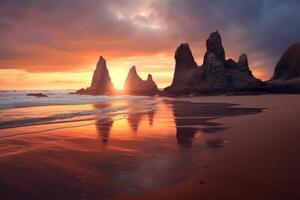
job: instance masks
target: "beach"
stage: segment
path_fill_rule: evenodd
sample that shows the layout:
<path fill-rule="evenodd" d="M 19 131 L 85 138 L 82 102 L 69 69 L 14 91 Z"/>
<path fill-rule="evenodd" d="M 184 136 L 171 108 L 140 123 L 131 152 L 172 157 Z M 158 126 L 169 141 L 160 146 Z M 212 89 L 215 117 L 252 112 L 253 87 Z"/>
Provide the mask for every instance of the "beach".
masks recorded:
<path fill-rule="evenodd" d="M 300 95 L 222 96 L 169 98 L 163 97 L 125 96 L 115 97 L 90 97 L 53 93 L 49 92 L 50 99 L 37 99 L 30 97 L 36 104 L 24 104 L 25 100 L 11 104 L 5 95 L 0 112 L 1 119 L 0 124 L 0 199 L 295 199 L 300 196 L 298 189 L 300 161 L 298 157 L 300 136 L 300 127 L 298 118 L 300 111 Z"/>

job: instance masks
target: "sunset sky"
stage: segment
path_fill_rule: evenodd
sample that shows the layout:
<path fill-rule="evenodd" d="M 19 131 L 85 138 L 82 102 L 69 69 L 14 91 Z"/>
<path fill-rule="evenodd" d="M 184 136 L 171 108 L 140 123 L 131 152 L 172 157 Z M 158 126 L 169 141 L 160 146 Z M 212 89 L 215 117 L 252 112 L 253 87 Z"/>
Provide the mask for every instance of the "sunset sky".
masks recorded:
<path fill-rule="evenodd" d="M 271 77 L 275 65 L 281 54 L 289 45 L 300 40 L 300 0 L 294 0 L 183 0 L 58 0 L 0 0 L 0 89 L 75 89 L 89 86 L 93 71 L 100 55 L 105 57 L 114 84 L 117 88 L 121 88 L 131 66 L 135 64 L 139 73 L 144 79 L 150 72 L 161 88 L 169 85 L 172 79 L 174 64 L 174 53 L 178 45 L 183 42 L 189 43 L 198 65 L 202 65 L 202 59 L 205 52 L 205 42 L 210 32 L 217 30 L 221 33 L 227 58 L 232 58 L 236 60 L 241 53 L 247 53 L 252 71 L 257 77 L 265 80 Z"/>

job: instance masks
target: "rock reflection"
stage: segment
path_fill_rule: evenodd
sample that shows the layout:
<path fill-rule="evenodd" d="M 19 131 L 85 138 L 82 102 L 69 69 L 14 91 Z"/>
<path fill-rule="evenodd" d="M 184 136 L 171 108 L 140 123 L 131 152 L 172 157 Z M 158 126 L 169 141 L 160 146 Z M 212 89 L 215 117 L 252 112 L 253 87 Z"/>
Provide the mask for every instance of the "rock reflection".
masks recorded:
<path fill-rule="evenodd" d="M 155 114 L 155 110 L 153 110 L 148 113 L 149 123 L 150 126 L 153 126 L 153 123 Z"/>
<path fill-rule="evenodd" d="M 150 126 L 152 126 L 154 121 L 155 111 L 155 109 L 149 111 L 148 108 L 149 105 L 156 107 L 156 104 L 153 105 L 152 103 L 148 104 L 148 106 L 141 106 L 139 105 L 142 105 L 137 102 L 133 101 L 130 101 L 126 103 L 129 107 L 129 113 L 127 117 L 127 120 L 129 125 L 131 129 L 134 133 L 138 132 L 139 127 L 142 121 L 147 119 L 146 118 L 148 117 L 148 121 Z"/>
<path fill-rule="evenodd" d="M 96 125 L 95 123 L 96 129 L 99 135 L 102 140 L 102 141 L 105 145 L 108 141 L 110 132 L 113 125 L 113 118 L 109 117 L 105 118 L 101 118 L 97 120 L 96 121 Z M 112 104 L 108 102 L 104 103 L 96 104 L 94 106 L 95 109 L 106 109 L 112 107 Z"/>
<path fill-rule="evenodd" d="M 96 123 L 96 128 L 98 133 L 102 139 L 102 141 L 105 145 L 108 141 L 110 132 L 113 125 L 113 119 L 109 117 L 110 118 L 105 118 L 97 120 Z"/>
<path fill-rule="evenodd" d="M 177 143 L 180 147 L 189 148 L 191 147 L 196 133 L 201 131 L 203 133 L 214 133 L 218 131 L 226 129 L 222 124 L 211 121 L 223 117 L 255 114 L 262 112 L 263 108 L 252 108 L 234 107 L 238 104 L 220 103 L 195 103 L 187 101 L 165 101 L 166 104 L 170 105 L 173 111 L 173 115 L 175 123 L 176 129 L 176 133 Z M 222 145 L 208 142 L 208 147 L 220 147 Z"/>
<path fill-rule="evenodd" d="M 130 114 L 127 118 L 128 123 L 134 133 L 136 133 L 138 130 L 139 124 L 141 123 L 143 116 L 143 114 L 141 113 L 138 113 L 134 114 Z"/>
<path fill-rule="evenodd" d="M 177 144 L 181 146 L 182 147 L 188 148 L 192 146 L 193 140 L 194 137 L 198 130 L 198 128 L 186 127 L 178 127 L 177 126 L 176 131 Z"/>

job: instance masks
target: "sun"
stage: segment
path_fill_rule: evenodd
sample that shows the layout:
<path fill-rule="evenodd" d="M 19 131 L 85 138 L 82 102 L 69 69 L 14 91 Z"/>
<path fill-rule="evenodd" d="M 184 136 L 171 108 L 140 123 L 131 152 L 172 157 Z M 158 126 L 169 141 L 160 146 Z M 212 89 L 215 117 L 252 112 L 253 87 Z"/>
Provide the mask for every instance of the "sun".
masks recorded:
<path fill-rule="evenodd" d="M 127 73 L 126 69 L 123 69 L 119 67 L 113 67 L 113 66 L 109 68 L 110 74 L 111 79 L 115 88 L 115 89 L 119 90 L 123 90 L 124 83 L 127 75 Z"/>

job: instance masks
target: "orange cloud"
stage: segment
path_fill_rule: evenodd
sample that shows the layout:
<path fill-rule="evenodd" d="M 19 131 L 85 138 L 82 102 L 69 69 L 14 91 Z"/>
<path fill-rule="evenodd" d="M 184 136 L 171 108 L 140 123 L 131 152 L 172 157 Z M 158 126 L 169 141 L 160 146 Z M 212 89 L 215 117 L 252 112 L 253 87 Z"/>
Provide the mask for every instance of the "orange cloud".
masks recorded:
<path fill-rule="evenodd" d="M 291 19 L 286 15 L 282 15 L 281 4 L 275 3 L 269 6 L 276 9 L 269 9 L 264 8 L 264 12 L 277 18 L 268 18 L 260 20 L 261 1 L 256 0 L 240 3 L 230 0 L 225 2 L 221 0 L 213 3 L 194 0 L 171 0 L 167 1 L 151 0 L 138 1 L 132 0 L 122 0 L 110 1 L 92 0 L 88 1 L 78 0 L 70 1 L 60 0 L 32 1 L 8 0 L 1 0 L 0 5 L 0 23 L 2 27 L 0 31 L 0 76 L 1 88 L 73 88 L 85 87 L 90 84 L 90 80 L 98 58 L 101 54 L 106 58 L 112 79 L 117 88 L 121 88 L 130 66 L 136 65 L 142 77 L 146 77 L 147 73 L 152 73 L 160 88 L 169 84 L 172 78 L 174 63 L 173 55 L 177 46 L 182 42 L 188 42 L 192 48 L 193 54 L 200 66 L 205 50 L 205 42 L 209 33 L 218 29 L 222 35 L 227 58 L 231 57 L 236 60 L 241 53 L 246 52 L 250 59 L 250 66 L 254 74 L 260 78 L 267 79 L 271 76 L 276 62 L 279 58 L 280 53 L 291 41 L 298 37 L 299 33 L 298 28 L 292 30 L 288 27 L 297 27 L 298 22 L 296 16 L 286 24 L 284 19 Z M 286 6 L 290 8 L 288 13 L 298 13 L 297 6 L 291 6 L 286 2 Z M 278 32 L 274 27 L 287 27 L 288 32 Z M 283 19 L 276 20 L 279 16 Z M 9 71 L 9 76 L 4 75 Z M 68 77 L 67 81 L 63 80 Z"/>

